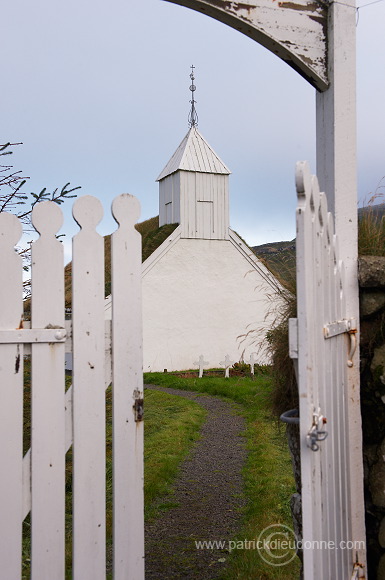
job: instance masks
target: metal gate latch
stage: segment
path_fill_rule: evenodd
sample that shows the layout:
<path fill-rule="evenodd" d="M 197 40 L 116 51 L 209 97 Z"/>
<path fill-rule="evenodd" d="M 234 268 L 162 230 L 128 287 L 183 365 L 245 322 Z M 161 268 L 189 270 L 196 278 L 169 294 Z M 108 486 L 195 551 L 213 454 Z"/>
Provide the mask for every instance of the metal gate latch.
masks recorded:
<path fill-rule="evenodd" d="M 316 442 L 324 441 L 329 433 L 323 428 L 327 421 L 325 417 L 321 413 L 319 408 L 317 413 L 315 410 L 313 413 L 313 420 L 312 425 L 307 435 L 307 445 L 313 451 L 319 451 L 319 446 Z"/>

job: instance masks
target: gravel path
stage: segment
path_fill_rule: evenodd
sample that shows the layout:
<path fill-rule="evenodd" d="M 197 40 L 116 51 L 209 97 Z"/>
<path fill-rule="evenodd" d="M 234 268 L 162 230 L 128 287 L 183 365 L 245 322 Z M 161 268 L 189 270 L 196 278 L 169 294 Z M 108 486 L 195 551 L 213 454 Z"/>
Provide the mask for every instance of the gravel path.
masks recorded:
<path fill-rule="evenodd" d="M 146 525 L 145 531 L 146 545 L 146 580 L 160 579 L 165 580 L 181 579 L 200 580 L 208 580 L 217 578 L 226 565 L 228 551 L 219 549 L 197 549 L 194 541 L 229 541 L 239 529 L 242 509 L 244 502 L 242 494 L 243 485 L 241 473 L 246 457 L 245 439 L 241 435 L 245 428 L 245 419 L 236 413 L 236 405 L 217 398 L 191 392 L 146 385 L 146 388 L 153 388 L 175 395 L 181 396 L 195 401 L 208 411 L 207 418 L 201 430 L 201 437 L 194 446 L 188 458 L 183 462 L 179 476 L 174 486 L 174 493 L 171 499 L 174 506 L 154 521 Z"/>

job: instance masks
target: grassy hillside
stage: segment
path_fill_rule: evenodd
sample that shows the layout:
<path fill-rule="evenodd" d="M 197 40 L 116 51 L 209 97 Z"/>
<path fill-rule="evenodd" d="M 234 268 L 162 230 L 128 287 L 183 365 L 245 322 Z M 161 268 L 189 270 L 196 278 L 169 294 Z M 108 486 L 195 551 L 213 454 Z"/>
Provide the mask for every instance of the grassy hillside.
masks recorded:
<path fill-rule="evenodd" d="M 358 209 L 358 245 L 359 255 L 366 255 L 385 256 L 385 203 L 375 205 L 369 205 Z M 295 277 L 295 263 L 296 239 L 289 241 L 282 241 L 255 246 L 251 248 L 257 256 L 269 269 L 277 278 L 284 282 L 292 282 Z"/>
<path fill-rule="evenodd" d="M 291 241 L 283 241 L 255 246 L 251 248 L 256 255 L 279 280 L 284 283 L 286 282 L 291 283 L 295 277 L 295 239 Z"/>
<path fill-rule="evenodd" d="M 178 224 L 170 224 L 160 227 L 158 216 L 156 216 L 140 223 L 136 224 L 136 229 L 142 234 L 142 261 L 148 258 L 166 239 L 175 229 Z M 104 237 L 105 255 L 105 296 L 109 295 L 111 291 L 111 236 L 109 235 Z M 72 261 L 65 268 L 65 304 L 66 308 L 71 308 L 71 290 L 72 268 Z"/>
<path fill-rule="evenodd" d="M 358 210 L 359 226 L 359 255 L 385 255 L 385 203 L 374 205 L 369 205 Z M 293 240 L 268 243 L 251 248 L 257 256 L 279 280 L 292 286 L 295 276 L 295 239 Z M 135 226 L 142 236 L 142 261 L 146 260 L 163 242 L 174 230 L 178 224 L 171 224 L 159 227 L 159 218 L 157 216 L 139 223 Z M 110 235 L 104 237 L 106 259 L 105 264 L 105 296 L 109 295 L 111 290 L 110 257 Z M 71 305 L 71 280 L 72 262 L 65 267 L 65 304 L 68 309 Z M 25 309 L 27 317 L 31 302 L 28 299 L 25 303 Z"/>

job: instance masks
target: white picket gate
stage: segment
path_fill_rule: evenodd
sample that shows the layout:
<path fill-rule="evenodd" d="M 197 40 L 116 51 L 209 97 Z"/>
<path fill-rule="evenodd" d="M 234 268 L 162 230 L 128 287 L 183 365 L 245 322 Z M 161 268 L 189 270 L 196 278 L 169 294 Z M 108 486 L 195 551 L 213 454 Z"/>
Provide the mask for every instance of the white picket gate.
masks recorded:
<path fill-rule="evenodd" d="M 314 580 L 336 578 L 345 580 L 363 576 L 363 569 L 357 563 L 365 562 L 365 537 L 357 535 L 351 520 L 364 517 L 363 502 L 352 506 L 352 489 L 356 486 L 362 489 L 362 450 L 349 442 L 349 407 L 351 403 L 347 383 L 347 370 L 351 365 L 356 342 L 357 322 L 346 313 L 344 289 L 344 267 L 338 256 L 338 241 L 334 232 L 333 219 L 327 208 L 326 196 L 319 192 L 317 177 L 311 175 L 308 165 L 304 162 L 297 165 L 296 180 L 298 198 L 296 251 L 297 255 L 297 319 L 291 319 L 289 328 L 290 356 L 298 361 L 297 374 L 299 389 L 300 418 L 304 576 L 305 580 Z M 358 466 L 355 481 L 349 475 L 354 465 Z"/>
<path fill-rule="evenodd" d="M 72 324 L 64 321 L 64 278 L 63 245 L 54 237 L 62 223 L 62 212 L 56 204 L 49 202 L 38 204 L 33 210 L 33 225 L 41 236 L 32 246 L 32 299 L 30 328 L 23 324 L 22 267 L 21 259 L 14 249 L 21 236 L 21 226 L 15 215 L 0 213 L 0 270 L 3 274 L 0 286 L 0 463 L 2 470 L 0 481 L 0 580 L 20 580 L 22 572 L 22 522 L 31 510 L 31 580 L 65 580 L 65 453 L 73 444 L 72 575 L 74 580 L 106 579 L 106 451 L 105 388 L 112 382 L 113 406 L 113 580 L 144 579 L 143 466 L 143 400 L 141 290 L 141 237 L 134 227 L 139 215 L 139 204 L 133 196 L 125 194 L 116 198 L 112 205 L 112 213 L 119 226 L 112 236 L 111 274 L 113 303 L 112 323 L 104 321 L 104 241 L 95 229 L 103 214 L 100 202 L 91 196 L 80 197 L 74 204 L 73 215 L 81 229 L 73 238 L 72 285 Z M 23 458 L 23 356 L 31 352 L 31 448 Z M 65 393 L 64 360 L 66 345 L 73 353 L 73 384 Z"/>

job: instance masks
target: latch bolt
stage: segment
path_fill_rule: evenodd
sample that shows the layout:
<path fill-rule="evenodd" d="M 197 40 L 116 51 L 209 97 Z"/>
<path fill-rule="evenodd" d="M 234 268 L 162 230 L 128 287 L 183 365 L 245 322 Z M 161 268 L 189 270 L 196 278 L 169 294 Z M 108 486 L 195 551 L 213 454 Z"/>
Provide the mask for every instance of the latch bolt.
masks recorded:
<path fill-rule="evenodd" d="M 313 420 L 312 425 L 307 435 L 307 444 L 309 448 L 313 451 L 318 451 L 319 447 L 318 442 L 324 441 L 329 433 L 324 429 L 324 426 L 327 422 L 326 418 L 320 413 L 320 408 L 317 413 L 315 410 L 313 413 Z"/>

